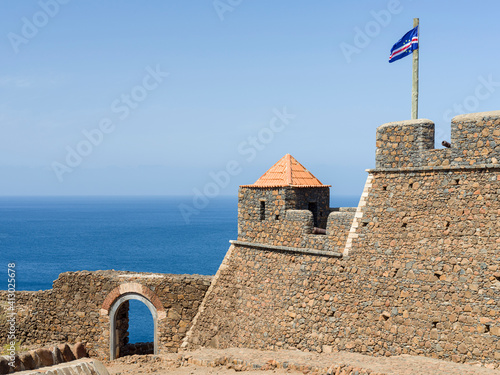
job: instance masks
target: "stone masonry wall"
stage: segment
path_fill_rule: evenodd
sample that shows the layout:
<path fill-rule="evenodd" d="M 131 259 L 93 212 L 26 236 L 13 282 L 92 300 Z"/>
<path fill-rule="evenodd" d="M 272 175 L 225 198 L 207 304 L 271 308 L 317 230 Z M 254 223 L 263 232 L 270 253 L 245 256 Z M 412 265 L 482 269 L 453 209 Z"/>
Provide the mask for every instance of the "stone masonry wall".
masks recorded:
<path fill-rule="evenodd" d="M 424 167 L 432 168 L 438 166 L 446 167 L 451 166 L 477 166 L 498 165 L 500 152 L 500 111 L 494 111 L 457 116 L 453 119 L 451 125 L 451 149 L 434 149 L 434 122 L 422 119 L 388 123 L 381 126 L 377 129 L 376 169 L 388 169 Z"/>
<path fill-rule="evenodd" d="M 356 208 L 349 208 L 343 207 L 335 211 L 331 212 L 328 218 L 327 231 L 328 244 L 329 248 L 335 252 L 342 253 L 346 242 L 347 236 L 352 224 L 354 217 Z"/>
<path fill-rule="evenodd" d="M 500 200 L 500 170 L 479 172 L 470 171 L 454 172 L 385 173 L 375 174 L 363 219 L 369 224 L 360 227 L 348 260 L 311 255 L 300 255 L 236 246 L 217 283 L 205 302 L 208 307 L 193 330 L 192 345 L 222 347 L 239 346 L 265 349 L 290 348 L 313 351 L 348 350 L 377 355 L 417 354 L 458 361 L 500 361 Z"/>
<path fill-rule="evenodd" d="M 347 256 L 341 258 L 310 253 L 289 252 L 278 248 L 234 243 L 203 302 L 204 309 L 196 318 L 186 342 L 187 346 L 250 347 L 265 349 L 294 348 L 310 351 L 346 350 L 378 355 L 414 354 L 462 362 L 500 363 L 500 171 L 497 137 L 500 133 L 500 111 L 456 117 L 451 127 L 460 129 L 462 133 L 452 135 L 452 148 L 448 150 L 431 150 L 434 130 L 426 121 L 418 120 L 404 130 L 398 122 L 379 127 L 377 138 L 377 169 L 369 171 L 371 182 L 356 213 L 356 226 L 351 228 L 351 246 Z M 417 138 L 405 138 L 410 127 Z"/>
<path fill-rule="evenodd" d="M 190 335 L 188 343 L 192 346 L 204 346 L 220 348 L 237 347 L 249 347 L 261 349 L 297 348 L 303 350 L 313 350 L 322 351 L 324 345 L 334 345 L 337 331 L 341 330 L 341 321 L 334 316 L 337 311 L 339 319 L 346 311 L 337 305 L 338 300 L 331 287 L 345 279 L 341 273 L 342 263 L 341 259 L 262 250 L 244 246 L 232 245 L 230 254 L 216 276 L 217 280 L 212 286 L 204 301 L 204 312 L 199 315 Z M 356 301 L 353 295 L 351 302 Z"/>
<path fill-rule="evenodd" d="M 238 241 L 268 244 L 275 246 L 283 246 L 307 248 L 330 251 L 340 251 L 341 245 L 347 236 L 354 214 L 354 208 L 342 208 L 332 209 L 328 208 L 329 200 L 329 188 L 279 188 L 273 189 L 241 187 L 239 192 L 238 217 Z M 326 235 L 312 234 L 313 226 L 313 215 L 307 208 L 307 200 L 318 201 L 318 212 L 321 224 L 326 230 Z M 260 221 L 260 201 L 266 201 L 266 210 L 264 219 Z M 293 209 L 297 206 L 301 209 Z"/>
<path fill-rule="evenodd" d="M 308 202 L 317 202 L 317 222 L 315 223 L 315 227 L 326 228 L 327 221 L 330 210 L 329 206 L 330 200 L 330 187 L 315 187 L 313 188 L 289 188 L 287 193 L 288 197 L 287 201 L 289 208 L 293 207 L 294 209 L 301 210 L 308 210 Z"/>
<path fill-rule="evenodd" d="M 268 225 L 283 219 L 287 210 L 308 210 L 308 202 L 316 202 L 318 214 L 318 227 L 326 228 L 327 217 L 330 212 L 329 205 L 330 196 L 329 191 L 329 187 L 299 188 L 286 187 L 274 188 L 240 187 L 238 197 L 238 219 L 240 235 L 245 232 L 253 230 L 252 225 Z M 265 202 L 265 216 L 261 221 L 260 203 Z"/>
<path fill-rule="evenodd" d="M 363 294 L 378 287 L 385 293 L 382 300 L 390 314 L 387 318 L 390 328 L 385 334 L 390 348 L 410 346 L 420 353 L 459 360 L 500 360 L 500 169 L 418 171 L 403 173 L 373 172 L 372 187 L 363 214 L 364 226 L 359 227 L 350 254 L 352 263 L 361 269 L 369 269 L 374 278 L 372 285 L 359 289 Z"/>
<path fill-rule="evenodd" d="M 94 272 L 82 271 L 62 273 L 53 284 L 53 289 L 35 292 L 23 291 L 16 291 L 17 331 L 16 338 L 23 345 L 44 345 L 56 342 L 84 342 L 90 355 L 105 359 L 109 357 L 109 318 L 100 314 L 103 303 L 107 296 L 120 285 L 127 283 L 135 283 L 145 285 L 157 295 L 166 314 L 165 318 L 158 321 L 159 341 L 159 351 L 176 351 L 180 344 L 210 284 L 211 277 L 194 275 L 138 274 L 129 272 L 107 271 L 98 271 Z M 6 343 L 7 321 L 2 313 L 5 306 L 0 306 L 0 344 Z M 6 291 L 0 291 L 0 301 L 6 301 Z"/>

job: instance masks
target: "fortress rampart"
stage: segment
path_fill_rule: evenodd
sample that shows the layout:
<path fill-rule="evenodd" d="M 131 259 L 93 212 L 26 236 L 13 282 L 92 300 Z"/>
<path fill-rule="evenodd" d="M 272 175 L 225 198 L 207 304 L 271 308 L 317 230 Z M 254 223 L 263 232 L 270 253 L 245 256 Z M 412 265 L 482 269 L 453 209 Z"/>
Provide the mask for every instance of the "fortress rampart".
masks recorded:
<path fill-rule="evenodd" d="M 500 111 L 459 116 L 453 119 L 450 149 L 434 150 L 434 124 L 427 120 L 406 121 L 382 125 L 377 131 L 376 169 L 370 170 L 363 194 L 346 235 L 344 224 L 340 225 L 337 237 L 343 248 L 343 257 L 326 256 L 334 248 L 324 240 L 322 254 L 311 251 L 315 246 L 305 241 L 292 243 L 305 251 L 280 249 L 282 229 L 274 226 L 251 228 L 259 233 L 240 232 L 248 242 L 234 241 L 203 302 L 194 324 L 185 339 L 185 346 L 212 346 L 222 348 L 236 346 L 266 349 L 291 348 L 322 352 L 346 350 L 375 355 L 417 354 L 461 362 L 477 361 L 500 363 L 500 172 L 499 157 Z M 294 229 L 295 238 L 307 238 L 308 234 Z M 252 241 L 262 242 L 258 247 Z"/>

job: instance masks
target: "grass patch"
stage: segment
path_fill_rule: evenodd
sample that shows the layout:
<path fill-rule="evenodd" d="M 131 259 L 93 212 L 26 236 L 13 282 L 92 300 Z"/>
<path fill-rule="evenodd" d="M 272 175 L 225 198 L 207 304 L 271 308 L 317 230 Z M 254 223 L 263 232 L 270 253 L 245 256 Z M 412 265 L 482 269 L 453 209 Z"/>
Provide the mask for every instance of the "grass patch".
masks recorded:
<path fill-rule="evenodd" d="M 10 343 L 9 343 L 2 345 L 2 350 L 1 355 L 7 356 L 8 354 L 9 356 L 9 351 L 11 348 Z M 20 353 L 21 351 L 21 345 L 20 341 L 16 341 L 15 344 L 15 350 L 16 354 Z"/>

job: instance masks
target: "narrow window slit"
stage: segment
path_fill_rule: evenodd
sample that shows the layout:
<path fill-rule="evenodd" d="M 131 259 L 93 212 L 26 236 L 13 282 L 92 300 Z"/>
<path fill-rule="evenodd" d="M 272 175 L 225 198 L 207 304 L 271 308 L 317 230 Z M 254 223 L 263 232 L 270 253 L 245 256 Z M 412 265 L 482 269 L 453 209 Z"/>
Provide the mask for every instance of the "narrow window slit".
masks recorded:
<path fill-rule="evenodd" d="M 260 219 L 261 221 L 265 220 L 265 201 L 260 201 Z"/>

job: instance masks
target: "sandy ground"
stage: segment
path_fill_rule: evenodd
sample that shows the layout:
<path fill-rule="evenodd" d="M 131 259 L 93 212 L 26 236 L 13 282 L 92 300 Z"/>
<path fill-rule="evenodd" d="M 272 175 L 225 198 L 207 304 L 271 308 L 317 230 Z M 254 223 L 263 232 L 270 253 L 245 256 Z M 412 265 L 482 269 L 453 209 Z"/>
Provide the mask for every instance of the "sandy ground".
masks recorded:
<path fill-rule="evenodd" d="M 105 363 L 111 375 L 148 374 L 176 374 L 181 375 L 196 374 L 231 374 L 242 371 L 254 374 L 325 374 L 334 365 L 351 366 L 360 369 L 370 370 L 371 374 L 404 375 L 410 374 L 423 375 L 474 374 L 481 375 L 500 375 L 500 369 L 493 369 L 491 364 L 483 368 L 479 363 L 473 364 L 461 364 L 424 357 L 407 355 L 387 357 L 375 357 L 349 352 L 325 353 L 321 354 L 287 350 L 277 351 L 263 351 L 233 348 L 224 350 L 205 349 L 177 354 L 167 354 L 156 356 L 132 356 L 120 358 L 114 361 Z"/>

